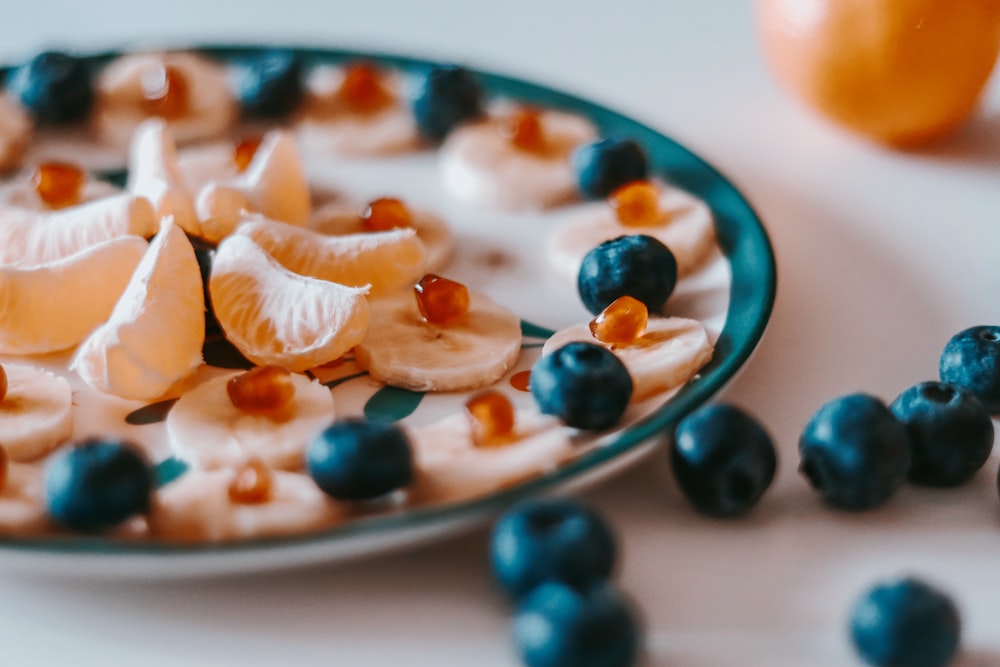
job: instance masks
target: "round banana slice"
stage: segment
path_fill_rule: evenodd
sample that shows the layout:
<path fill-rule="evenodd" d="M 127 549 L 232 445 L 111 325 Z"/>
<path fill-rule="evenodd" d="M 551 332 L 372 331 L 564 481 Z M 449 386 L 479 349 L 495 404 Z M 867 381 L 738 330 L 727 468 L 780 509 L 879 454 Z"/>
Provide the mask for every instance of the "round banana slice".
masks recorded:
<path fill-rule="evenodd" d="M 227 381 L 239 373 L 231 373 L 207 381 L 181 397 L 168 413 L 166 428 L 171 447 L 176 456 L 195 467 L 205 469 L 234 468 L 256 457 L 272 468 L 295 470 L 302 468 L 304 452 L 309 442 L 334 419 L 334 403 L 330 389 L 302 375 L 292 374 L 295 392 L 287 421 L 279 421 L 270 417 L 244 412 L 234 406 L 227 392 Z"/>
<path fill-rule="evenodd" d="M 625 235 L 643 234 L 657 238 L 672 251 L 677 261 L 679 275 L 689 275 L 701 265 L 715 245 L 715 231 L 711 211 L 703 201 L 676 187 L 661 185 L 660 206 L 662 215 L 660 224 L 640 226 L 625 226 L 619 222 L 610 206 L 602 203 L 586 207 L 579 217 L 555 229 L 548 239 L 549 257 L 558 272 L 575 281 L 584 256 L 593 248 L 608 240 Z"/>
<path fill-rule="evenodd" d="M 590 122 L 578 116 L 547 109 L 540 112 L 539 120 L 545 148 L 541 151 L 525 150 L 514 145 L 501 131 L 504 120 L 500 117 L 460 127 L 453 131 L 440 149 L 440 164 L 443 187 L 452 197 L 478 205 L 510 211 L 542 209 L 569 202 L 576 196 L 576 180 L 568 157 L 577 146 L 595 140 L 596 131 Z"/>
<path fill-rule="evenodd" d="M 306 85 L 307 92 L 303 110 L 295 129 L 301 144 L 313 150 L 348 156 L 372 156 L 399 153 L 414 149 L 419 145 L 419 137 L 414 119 L 400 92 L 401 84 L 397 77 L 385 76 L 382 82 L 392 99 L 383 107 L 370 112 L 356 112 L 341 100 L 339 93 L 345 74 L 344 67 L 322 66 L 314 69 L 307 78 Z"/>
<path fill-rule="evenodd" d="M 3 364 L 8 386 L 5 397 L 0 402 L 0 443 L 11 460 L 21 462 L 36 460 L 57 448 L 71 436 L 73 427 L 72 400 L 72 391 L 68 381 L 45 370 L 17 364 Z"/>
<path fill-rule="evenodd" d="M 16 169 L 21 164 L 31 136 L 32 123 L 27 113 L 8 95 L 0 93 L 0 172 Z"/>
<path fill-rule="evenodd" d="M 650 317 L 645 332 L 635 343 L 627 345 L 614 345 L 603 343 L 592 336 L 588 324 L 578 324 L 558 332 L 547 340 L 542 349 L 542 355 L 548 354 L 568 343 L 578 341 L 600 344 L 613 352 L 624 363 L 632 378 L 634 387 L 631 401 L 636 402 L 681 386 L 693 377 L 712 357 L 713 347 L 702 324 L 695 320 L 677 317 Z"/>
<path fill-rule="evenodd" d="M 43 468 L 40 464 L 9 463 L 7 470 L 6 479 L 0 492 L 0 536 L 13 537 L 36 535 L 46 532 L 53 526 L 46 509 L 44 489 Z"/>
<path fill-rule="evenodd" d="M 520 320 L 515 314 L 481 293 L 470 293 L 469 309 L 462 319 L 454 324 L 438 325 L 426 322 L 419 312 L 416 300 L 411 291 L 371 302 L 369 325 L 365 338 L 355 349 L 357 361 L 376 381 L 415 391 L 463 391 L 487 386 L 499 380 L 516 362 L 520 353 L 521 337 Z"/>
<path fill-rule="evenodd" d="M 160 539 L 183 543 L 218 542 L 261 537 L 274 537 L 300 534 L 320 530 L 333 524 L 341 517 L 341 512 L 307 475 L 273 470 L 271 498 L 265 502 L 249 504 L 237 503 L 230 498 L 228 489 L 235 475 L 236 470 L 222 469 L 209 471 L 189 470 L 178 479 L 159 490 L 153 498 L 149 518 L 151 534 Z"/>
<path fill-rule="evenodd" d="M 223 67 L 189 52 L 127 54 L 111 62 L 102 72 L 96 84 L 97 102 L 93 118 L 95 130 L 104 142 L 121 147 L 128 145 L 137 126 L 147 118 L 163 116 L 177 142 L 186 143 L 220 137 L 230 128 L 237 116 L 237 105 L 231 93 Z"/>
<path fill-rule="evenodd" d="M 554 417 L 543 415 L 534 410 L 516 410 L 514 433 L 511 441 L 492 447 L 478 447 L 473 443 L 469 418 L 463 414 L 449 416 L 438 422 L 410 430 L 415 467 L 414 481 L 408 493 L 415 502 L 456 501 L 489 493 L 555 469 L 560 463 L 573 455 L 573 429 L 564 426 Z"/>

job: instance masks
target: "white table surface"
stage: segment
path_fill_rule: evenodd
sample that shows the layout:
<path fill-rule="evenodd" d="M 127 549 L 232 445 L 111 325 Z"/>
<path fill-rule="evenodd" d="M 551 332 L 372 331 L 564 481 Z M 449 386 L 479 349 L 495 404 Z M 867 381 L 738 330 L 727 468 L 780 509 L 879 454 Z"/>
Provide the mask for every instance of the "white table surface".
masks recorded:
<path fill-rule="evenodd" d="M 849 603 L 870 583 L 893 574 L 917 572 L 952 592 L 965 616 L 965 667 L 1000 664 L 1000 507 L 994 487 L 995 457 L 966 489 L 946 492 L 906 488 L 879 511 L 846 516 L 824 508 L 797 473 L 796 438 L 810 415 L 827 398 L 861 389 L 890 399 L 914 382 L 935 378 L 939 351 L 951 334 L 967 326 L 1000 322 L 1000 80 L 992 86 L 980 116 L 952 140 L 910 155 L 878 149 L 832 128 L 789 100 L 769 77 L 754 39 L 748 0 L 481 2 L 451 0 L 360 2 L 285 0 L 277 2 L 181 0 L 142 2 L 36 0 L 6 8 L 0 26 L 0 58 L 16 62 L 45 46 L 96 48 L 133 43 L 260 40 L 366 47 L 451 59 L 519 75 L 594 98 L 650 123 L 706 157 L 742 189 L 765 220 L 778 256 L 779 288 L 774 316 L 758 353 L 725 397 L 756 413 L 773 433 L 783 457 L 776 484 L 749 519 L 721 523 L 698 517 L 682 503 L 662 456 L 584 496 L 615 522 L 625 554 L 618 578 L 645 614 L 650 665 L 814 667 L 856 664 L 844 633 Z M 309 572 L 210 582 L 154 584 L 83 584 L 0 576 L 0 665 L 239 667 L 283 665 L 511 666 L 517 664 L 507 639 L 507 610 L 490 584 L 483 531 L 412 551 Z"/>

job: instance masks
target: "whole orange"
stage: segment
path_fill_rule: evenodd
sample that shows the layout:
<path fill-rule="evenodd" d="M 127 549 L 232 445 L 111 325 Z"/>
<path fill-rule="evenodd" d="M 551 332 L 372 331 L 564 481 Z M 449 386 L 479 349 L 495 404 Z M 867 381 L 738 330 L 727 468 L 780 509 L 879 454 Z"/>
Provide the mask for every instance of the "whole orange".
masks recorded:
<path fill-rule="evenodd" d="M 898 146 L 914 146 L 942 136 L 964 121 L 974 110 L 1000 52 L 1000 0 L 758 0 L 755 9 L 759 37 L 769 63 L 783 84 L 821 113 L 844 126 L 879 141 Z"/>

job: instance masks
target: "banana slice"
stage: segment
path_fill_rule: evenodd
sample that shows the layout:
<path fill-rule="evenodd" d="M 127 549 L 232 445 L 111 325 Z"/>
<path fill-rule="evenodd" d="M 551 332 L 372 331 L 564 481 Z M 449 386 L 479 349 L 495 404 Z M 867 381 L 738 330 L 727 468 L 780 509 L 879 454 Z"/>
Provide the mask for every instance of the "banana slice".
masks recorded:
<path fill-rule="evenodd" d="M 32 129 L 32 123 L 26 112 L 8 95 L 0 93 L 0 172 L 15 169 L 20 166 L 29 143 Z"/>
<path fill-rule="evenodd" d="M 424 272 L 438 272 L 446 267 L 454 253 L 455 243 L 454 235 L 445 221 L 431 212 L 411 209 L 412 226 L 425 248 Z M 314 212 L 309 227 L 315 231 L 329 235 L 343 235 L 369 233 L 362 224 L 359 214 L 365 206 L 334 201 L 320 207 Z"/>
<path fill-rule="evenodd" d="M 96 132 L 103 141 L 115 146 L 127 146 L 136 127 L 145 120 L 160 113 L 168 116 L 167 123 L 172 134 L 180 144 L 221 137 L 236 120 L 237 106 L 227 81 L 224 68 L 190 52 L 128 54 L 116 59 L 104 68 L 96 84 L 97 100 L 93 121 Z M 172 107 L 167 111 L 156 110 L 156 100 L 148 99 L 147 92 L 157 97 L 162 105 Z"/>
<path fill-rule="evenodd" d="M 611 345 L 602 343 L 593 337 L 587 324 L 578 324 L 558 332 L 546 341 L 542 349 L 542 355 L 548 354 L 570 342 L 579 341 L 601 344 L 619 357 L 629 371 L 634 385 L 632 401 L 636 402 L 657 394 L 678 388 L 692 378 L 712 357 L 713 347 L 702 324 L 698 321 L 677 317 L 650 317 L 645 333 L 635 343 L 628 345 Z"/>
<path fill-rule="evenodd" d="M 638 234 L 653 236 L 665 244 L 676 257 L 679 275 L 687 275 L 699 268 L 715 245 L 715 231 L 711 211 L 703 201 L 676 187 L 663 184 L 660 199 L 662 224 L 642 226 L 624 226 L 618 220 L 608 204 L 597 204 L 587 207 L 580 217 L 555 229 L 548 239 L 548 254 L 558 272 L 575 281 L 584 256 L 593 248 L 603 242 L 623 235 Z"/>
<path fill-rule="evenodd" d="M 411 291 L 371 302 L 368 333 L 355 350 L 357 361 L 361 367 L 367 369 L 373 379 L 390 385 L 417 391 L 460 391 L 480 388 L 496 382 L 515 364 L 520 354 L 521 334 L 519 317 L 481 293 L 470 293 L 470 306 L 463 319 L 455 324 L 437 325 L 426 322 L 422 317 Z"/>
<path fill-rule="evenodd" d="M 172 133 L 164 120 L 152 119 L 141 123 L 136 130 L 130 147 L 128 180 L 126 188 L 129 192 L 146 197 L 151 201 L 158 217 L 173 216 L 174 222 L 190 234 L 198 236 L 202 233 L 195 212 L 193 195 L 187 187 L 182 174 L 179 169 L 176 145 Z"/>
<path fill-rule="evenodd" d="M 439 157 L 443 187 L 452 197 L 478 205 L 512 211 L 543 209 L 565 203 L 573 199 L 576 193 L 576 180 L 568 158 L 575 147 L 596 139 L 596 130 L 590 122 L 578 116 L 546 109 L 540 112 L 540 125 L 546 147 L 541 151 L 524 150 L 513 145 L 501 132 L 504 110 L 497 118 L 461 127 L 452 132 L 441 148 Z"/>
<path fill-rule="evenodd" d="M 295 130 L 302 145 L 314 150 L 348 156 L 371 156 L 398 153 L 414 149 L 420 144 L 414 117 L 400 95 L 401 83 L 397 77 L 383 76 L 383 84 L 393 99 L 384 107 L 369 113 L 356 113 L 340 99 L 339 94 L 345 71 L 343 67 L 323 66 L 314 69 L 306 80 L 307 96 Z"/>
<path fill-rule="evenodd" d="M 5 483 L 0 491 L 0 536 L 9 537 L 18 537 L 38 535 L 48 532 L 53 526 L 46 509 L 44 491 L 43 468 L 40 464 L 24 464 L 11 462 L 8 466 Z"/>
<path fill-rule="evenodd" d="M 235 468 L 253 458 L 258 458 L 272 468 L 295 470 L 302 468 L 304 451 L 310 441 L 334 419 L 334 402 L 330 389 L 301 375 L 292 374 L 295 391 L 288 421 L 278 421 L 269 417 L 247 413 L 236 408 L 229 397 L 226 384 L 237 372 L 208 380 L 180 398 L 167 415 L 166 428 L 172 449 L 177 457 L 200 469 Z"/>
<path fill-rule="evenodd" d="M 511 442 L 493 447 L 476 447 L 472 440 L 469 419 L 464 415 L 451 415 L 436 423 L 411 430 L 415 469 L 414 481 L 408 493 L 415 502 L 456 501 L 489 493 L 523 481 L 536 475 L 556 469 L 560 463 L 573 455 L 573 429 L 564 426 L 555 418 L 527 409 L 515 412 L 515 433 Z"/>
<path fill-rule="evenodd" d="M 242 504 L 232 501 L 227 490 L 235 474 L 235 470 L 223 469 L 209 471 L 189 470 L 177 480 L 164 487 L 154 496 L 149 516 L 150 530 L 155 537 L 174 542 L 194 543 L 227 541 L 260 537 L 275 537 L 313 532 L 331 526 L 341 517 L 342 512 L 315 484 L 308 475 L 273 470 L 272 498 L 266 502 L 254 504 Z"/>
<path fill-rule="evenodd" d="M 45 370 L 17 364 L 4 364 L 8 386 L 6 395 L 0 402 L 0 443 L 11 460 L 20 462 L 33 461 L 51 452 L 70 437 L 73 426 L 72 403 L 72 391 L 68 381 Z"/>

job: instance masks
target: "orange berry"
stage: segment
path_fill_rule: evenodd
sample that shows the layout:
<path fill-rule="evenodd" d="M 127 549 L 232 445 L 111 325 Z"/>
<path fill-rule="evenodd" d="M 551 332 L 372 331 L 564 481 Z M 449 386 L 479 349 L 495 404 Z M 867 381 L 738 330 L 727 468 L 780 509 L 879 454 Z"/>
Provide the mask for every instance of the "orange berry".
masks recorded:
<path fill-rule="evenodd" d="M 157 64 L 146 68 L 141 74 L 140 81 L 143 97 L 142 105 L 143 109 L 148 115 L 161 117 L 167 119 L 180 117 L 188 111 L 189 103 L 189 85 L 183 72 L 178 68 L 172 65 Z"/>
<path fill-rule="evenodd" d="M 401 200 L 394 198 L 379 198 L 369 203 L 361 217 L 362 224 L 366 231 L 388 231 L 396 228 L 412 226 L 412 215 L 410 210 Z"/>
<path fill-rule="evenodd" d="M 273 472 L 262 460 L 254 458 L 248 461 L 237 471 L 228 488 L 228 494 L 233 503 L 244 504 L 259 504 L 267 502 L 273 497 Z"/>
<path fill-rule="evenodd" d="M 229 380 L 227 384 L 227 392 L 234 406 L 238 409 L 247 413 L 269 415 L 280 414 L 290 403 L 295 393 L 295 389 L 290 372 L 280 367 L 268 365 L 256 367 Z"/>
<path fill-rule="evenodd" d="M 470 301 L 469 293 L 466 285 L 432 274 L 427 274 L 420 279 L 414 287 L 418 307 L 425 320 L 434 324 L 447 324 L 461 319 L 468 310 Z"/>
<path fill-rule="evenodd" d="M 530 370 L 526 370 L 515 373 L 511 376 L 510 383 L 512 387 L 520 391 L 526 392 L 530 391 L 530 380 L 531 374 Z"/>
<path fill-rule="evenodd" d="M 501 134 L 515 147 L 528 152 L 542 152 L 546 146 L 544 130 L 539 111 L 529 107 L 522 107 L 500 121 L 498 128 Z"/>
<path fill-rule="evenodd" d="M 41 163 L 36 167 L 32 177 L 32 184 L 37 194 L 48 207 L 54 209 L 60 209 L 80 203 L 83 188 L 86 181 L 86 173 L 75 165 L 54 161 Z"/>
<path fill-rule="evenodd" d="M 603 343 L 614 345 L 627 345 L 633 343 L 644 334 L 648 320 L 648 309 L 641 301 L 626 295 L 615 300 L 602 311 L 595 319 L 591 321 L 589 327 L 593 337 Z"/>
<path fill-rule="evenodd" d="M 344 70 L 344 77 L 339 90 L 339 97 L 351 110 L 360 113 L 371 113 L 384 107 L 392 100 L 392 96 L 386 89 L 382 82 L 382 74 L 374 65 L 363 62 L 349 64 Z"/>
<path fill-rule="evenodd" d="M 628 226 L 646 226 L 653 225 L 659 222 L 661 218 L 661 211 L 659 203 L 659 189 L 649 181 L 641 180 L 628 183 L 613 191 L 608 200 L 620 224 Z"/>
<path fill-rule="evenodd" d="M 514 409 L 512 404 L 506 396 L 497 390 L 487 390 L 473 396 L 465 404 L 466 413 L 470 420 L 471 431 L 474 444 L 478 447 L 490 447 L 503 444 L 509 437 L 513 431 L 514 425 Z"/>
<path fill-rule="evenodd" d="M 251 163 L 262 141 L 261 137 L 252 137 L 241 141 L 234 149 L 233 157 L 233 161 L 239 174 L 245 172 Z"/>

